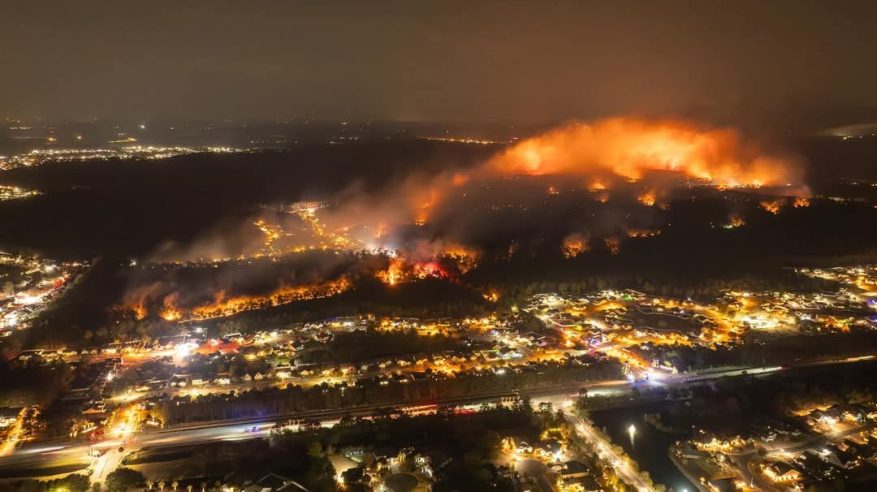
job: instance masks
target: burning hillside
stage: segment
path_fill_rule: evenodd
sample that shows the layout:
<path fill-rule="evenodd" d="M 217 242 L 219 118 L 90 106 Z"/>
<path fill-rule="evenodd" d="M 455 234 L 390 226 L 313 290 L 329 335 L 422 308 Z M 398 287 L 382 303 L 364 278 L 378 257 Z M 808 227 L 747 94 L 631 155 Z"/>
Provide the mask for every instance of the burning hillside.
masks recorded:
<path fill-rule="evenodd" d="M 568 174 L 584 176 L 592 182 L 610 183 L 619 179 L 628 180 L 643 180 L 650 172 L 663 171 L 678 173 L 682 178 L 700 181 L 704 184 L 729 187 L 802 186 L 800 170 L 786 159 L 765 154 L 757 147 L 744 143 L 733 129 L 702 129 L 688 123 L 677 121 L 653 121 L 629 118 L 613 118 L 589 124 L 574 123 L 523 141 L 509 148 L 488 163 L 487 170 L 504 174 L 524 174 L 531 175 Z"/>
<path fill-rule="evenodd" d="M 203 297 L 194 300 L 165 278 L 131 287 L 124 303 L 137 317 L 160 311 L 169 320 L 210 318 L 308 299 L 331 296 L 347 290 L 360 277 L 374 277 L 391 286 L 428 277 L 457 281 L 484 259 L 492 261 L 553 242 L 556 253 L 570 259 L 592 251 L 618 255 L 627 241 L 659 236 L 665 223 L 669 199 L 680 190 L 707 188 L 722 190 L 730 188 L 763 196 L 761 206 L 778 214 L 781 202 L 804 206 L 806 192 L 799 169 L 790 160 L 764 153 L 730 129 L 702 129 L 685 122 L 614 118 L 589 124 L 573 123 L 522 141 L 472 168 L 431 174 L 411 173 L 367 189 L 359 182 L 323 200 L 264 207 L 242 225 L 220 230 L 188 246 L 170 245 L 155 258 L 170 268 L 168 263 L 205 265 L 261 259 L 271 262 L 318 253 L 345 259 L 328 269 L 320 267 L 303 276 L 269 269 L 253 276 L 272 279 L 267 288 L 251 289 L 237 277 L 231 285 L 210 284 L 202 287 Z"/>

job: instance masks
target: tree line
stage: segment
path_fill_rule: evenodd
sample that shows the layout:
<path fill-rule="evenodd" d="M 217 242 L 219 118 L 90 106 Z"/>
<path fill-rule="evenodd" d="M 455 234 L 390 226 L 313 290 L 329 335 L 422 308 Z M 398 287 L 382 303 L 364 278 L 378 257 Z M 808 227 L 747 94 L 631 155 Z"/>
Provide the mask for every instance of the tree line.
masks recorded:
<path fill-rule="evenodd" d="M 496 393 L 558 388 L 588 382 L 623 378 L 620 364 L 614 361 L 593 359 L 584 364 L 577 360 L 569 360 L 563 363 L 549 363 L 519 368 L 510 368 L 502 375 L 489 370 L 462 372 L 451 377 L 426 373 L 423 378 L 412 380 L 380 380 L 376 378 L 361 380 L 350 386 L 345 383 L 333 385 L 323 384 L 307 388 L 292 384 L 286 387 L 244 391 L 236 394 L 222 394 L 176 397 L 157 404 L 156 412 L 166 425 L 203 421 L 274 416 L 312 411 L 340 409 L 372 405 L 400 405 Z"/>

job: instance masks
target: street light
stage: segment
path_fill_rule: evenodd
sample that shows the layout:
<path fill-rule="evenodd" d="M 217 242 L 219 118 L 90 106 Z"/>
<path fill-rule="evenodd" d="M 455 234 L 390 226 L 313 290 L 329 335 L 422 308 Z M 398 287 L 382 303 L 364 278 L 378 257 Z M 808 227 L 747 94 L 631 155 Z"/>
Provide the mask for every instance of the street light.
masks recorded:
<path fill-rule="evenodd" d="M 630 438 L 631 444 L 631 446 L 634 446 L 634 441 L 636 432 L 636 428 L 634 424 L 631 424 L 628 428 L 628 433 Z"/>

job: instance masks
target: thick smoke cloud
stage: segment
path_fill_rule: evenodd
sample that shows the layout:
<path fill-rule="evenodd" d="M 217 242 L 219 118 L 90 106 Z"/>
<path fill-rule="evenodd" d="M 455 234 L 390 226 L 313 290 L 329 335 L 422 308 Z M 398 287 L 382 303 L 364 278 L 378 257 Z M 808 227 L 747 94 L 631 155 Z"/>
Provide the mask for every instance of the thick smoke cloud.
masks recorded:
<path fill-rule="evenodd" d="M 373 231 L 390 231 L 389 238 L 411 223 L 426 225 L 436 239 L 465 243 L 477 248 L 468 237 L 459 235 L 479 207 L 517 206 L 535 208 L 546 192 L 575 189 L 594 191 L 597 201 L 606 201 L 610 192 L 619 195 L 634 194 L 642 204 L 650 206 L 676 189 L 692 185 L 727 187 L 759 188 L 763 192 L 793 195 L 807 195 L 801 169 L 793 157 L 766 152 L 753 143 L 747 142 L 732 128 L 703 128 L 690 122 L 671 120 L 647 120 L 635 118 L 612 118 L 591 123 L 573 122 L 512 145 L 473 169 L 442 173 L 432 177 L 408 176 L 385 188 L 372 193 L 359 189 L 348 190 L 337 201 L 339 206 L 326 216 L 327 221 L 340 228 L 365 224 Z M 534 178 L 535 189 L 509 180 Z M 508 225 L 527 229 L 526 222 Z M 442 230 L 435 230 L 437 218 L 441 223 Z"/>

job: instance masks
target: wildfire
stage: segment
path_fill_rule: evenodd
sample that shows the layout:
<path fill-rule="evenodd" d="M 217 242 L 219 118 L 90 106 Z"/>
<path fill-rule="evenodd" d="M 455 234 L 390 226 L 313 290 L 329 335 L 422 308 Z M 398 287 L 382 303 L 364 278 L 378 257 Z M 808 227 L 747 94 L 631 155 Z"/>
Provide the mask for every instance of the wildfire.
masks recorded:
<path fill-rule="evenodd" d="M 453 262 L 459 274 L 462 275 L 467 273 L 476 267 L 479 256 L 478 252 L 460 245 L 449 245 L 444 248 L 440 256 L 445 259 L 449 260 Z"/>
<path fill-rule="evenodd" d="M 414 276 L 419 279 L 430 277 L 443 278 L 447 277 L 447 272 L 436 262 L 417 262 L 413 264 Z"/>
<path fill-rule="evenodd" d="M 148 311 L 144 304 L 140 303 L 137 303 L 130 306 L 130 310 L 134 316 L 136 320 L 141 320 L 146 318 L 148 314 Z"/>
<path fill-rule="evenodd" d="M 388 267 L 375 273 L 375 277 L 382 282 L 390 286 L 395 286 L 399 284 L 427 278 L 447 278 L 448 274 L 436 261 L 422 262 L 409 262 L 402 258 L 391 258 Z"/>
<path fill-rule="evenodd" d="M 167 321 L 177 321 L 181 319 L 183 314 L 181 310 L 177 306 L 177 301 L 179 296 L 176 292 L 167 296 L 163 299 L 162 306 L 162 310 L 160 314 L 160 317 Z"/>
<path fill-rule="evenodd" d="M 294 286 L 284 286 L 267 295 L 261 296 L 238 296 L 225 299 L 225 292 L 220 292 L 212 303 L 201 305 L 191 309 L 190 319 L 200 320 L 219 317 L 229 316 L 240 312 L 277 306 L 305 300 L 309 300 L 334 296 L 348 290 L 351 286 L 350 281 L 344 277 L 334 280 L 320 283 Z"/>
<path fill-rule="evenodd" d="M 283 231 L 280 226 L 268 224 L 265 220 L 260 219 L 253 224 L 265 235 L 264 244 L 265 248 L 270 251 L 274 249 L 273 244 L 280 238 Z"/>
<path fill-rule="evenodd" d="M 619 238 L 615 237 L 609 237 L 604 239 L 604 244 L 609 251 L 613 255 L 618 255 L 621 250 L 621 242 Z"/>
<path fill-rule="evenodd" d="M 575 233 L 564 238 L 561 248 L 564 257 L 568 259 L 576 257 L 590 250 L 590 246 L 587 239 L 582 234 Z"/>
<path fill-rule="evenodd" d="M 652 190 L 650 190 L 638 196 L 637 201 L 645 206 L 654 206 L 656 202 L 656 193 Z"/>
<path fill-rule="evenodd" d="M 609 200 L 614 185 L 644 179 L 637 199 L 643 206 L 665 206 L 662 198 L 668 196 L 662 183 L 688 183 L 692 181 L 722 187 L 801 186 L 799 169 L 787 160 L 764 153 L 729 129 L 704 129 L 687 122 L 615 118 L 590 123 L 573 123 L 514 144 L 477 167 L 436 174 L 415 174 L 393 183 L 392 191 L 378 196 L 362 196 L 357 187 L 327 202 L 301 202 L 280 208 L 279 212 L 298 216 L 279 221 L 275 217 L 249 219 L 250 231 L 258 238 L 244 253 L 230 252 L 228 256 L 237 258 L 281 255 L 312 250 L 349 251 L 353 256 L 382 255 L 389 257 L 385 269 L 350 272 L 342 279 L 302 286 L 285 286 L 263 296 L 230 296 L 221 291 L 211 303 L 195 306 L 183 305 L 163 287 L 145 286 L 142 291 L 132 291 L 126 307 L 138 320 L 147 317 L 154 308 L 167 321 L 224 316 L 242 311 L 338 294 L 349 288 L 351 281 L 361 275 L 372 275 L 390 286 L 419 279 L 457 277 L 475 269 L 480 254 L 466 247 L 445 242 L 466 239 L 438 237 L 445 230 L 453 188 L 462 186 L 461 194 L 491 189 L 491 180 L 517 175 L 545 176 L 548 196 L 570 189 L 568 178 L 589 190 L 588 195 L 605 204 Z M 571 234 L 562 240 L 561 252 L 565 258 L 573 258 L 592 249 L 589 240 L 601 242 L 610 254 L 620 254 L 622 237 L 653 237 L 661 232 L 656 229 L 630 229 L 624 232 L 619 227 L 611 237 L 589 238 L 582 234 Z M 788 202 L 799 208 L 809 204 L 805 197 L 764 201 L 760 205 L 775 214 Z M 521 246 L 513 241 L 509 246 L 508 258 Z M 743 220 L 731 216 L 730 227 L 739 227 Z M 563 205 L 566 200 L 552 199 L 552 204 Z M 412 223 L 424 227 L 412 232 Z M 441 221 L 431 219 L 439 213 Z"/>
<path fill-rule="evenodd" d="M 806 198 L 802 197 L 796 197 L 793 203 L 793 207 L 796 208 L 805 208 L 810 206 L 810 200 Z"/>
<path fill-rule="evenodd" d="M 644 238 L 655 237 L 661 234 L 662 231 L 659 229 L 630 229 L 626 231 L 629 238 Z"/>
<path fill-rule="evenodd" d="M 377 278 L 386 284 L 391 286 L 395 286 L 399 283 L 403 276 L 404 261 L 400 259 L 391 259 L 387 269 L 376 274 Z"/>
<path fill-rule="evenodd" d="M 730 216 L 728 223 L 724 225 L 724 228 L 729 229 L 737 228 L 742 227 L 745 223 L 744 219 L 738 215 L 735 214 Z"/>
<path fill-rule="evenodd" d="M 182 311 L 175 306 L 170 306 L 162 310 L 160 314 L 161 318 L 167 321 L 179 321 L 182 317 Z"/>
<path fill-rule="evenodd" d="M 776 215 L 780 213 L 781 209 L 784 204 L 782 200 L 764 200 L 759 203 L 761 208 L 770 213 Z"/>
<path fill-rule="evenodd" d="M 350 289 L 351 283 L 345 276 L 337 279 L 318 283 L 292 286 L 283 286 L 265 295 L 244 295 L 228 297 L 225 291 L 219 291 L 211 302 L 192 307 L 178 304 L 179 293 L 175 292 L 162 296 L 160 292 L 154 289 L 141 293 L 140 297 L 126 305 L 118 307 L 123 311 L 132 312 L 137 320 L 145 319 L 150 314 L 147 305 L 151 304 L 150 299 L 161 299 L 161 309 L 158 315 L 163 319 L 171 322 L 189 320 L 200 320 L 233 315 L 245 311 L 260 309 L 301 301 L 334 296 Z"/>
<path fill-rule="evenodd" d="M 422 226 L 426 224 L 429 219 L 433 208 L 440 200 L 444 194 L 444 190 L 448 185 L 443 179 L 442 182 L 437 182 L 430 185 L 419 193 L 415 193 L 415 217 L 414 221 L 415 225 Z M 451 180 L 450 184 L 455 186 L 455 183 L 463 183 L 466 181 L 461 181 L 459 175 L 455 175 Z"/>
<path fill-rule="evenodd" d="M 483 293 L 483 298 L 489 302 L 495 303 L 499 301 L 500 297 L 500 295 L 498 291 L 491 289 Z"/>
<path fill-rule="evenodd" d="M 296 207 L 295 213 L 307 227 L 310 234 L 314 239 L 313 243 L 309 246 L 299 247 L 293 247 L 291 251 L 298 251 L 306 249 L 320 249 L 324 250 L 331 249 L 349 250 L 362 248 L 362 244 L 348 235 L 349 227 L 346 226 L 335 229 L 328 228 L 320 219 L 317 214 L 318 207 L 312 205 L 304 207 Z M 378 228 L 379 234 L 382 229 Z"/>
<path fill-rule="evenodd" d="M 783 159 L 762 154 L 756 147 L 743 144 L 736 131 L 729 129 L 702 129 L 683 121 L 654 121 L 632 118 L 613 118 L 598 121 L 592 124 L 574 123 L 520 142 L 492 160 L 490 168 L 503 174 L 547 175 L 552 174 L 580 174 L 638 180 L 651 171 L 676 171 L 685 177 L 723 186 L 754 186 L 800 184 L 800 173 L 796 168 Z"/>

